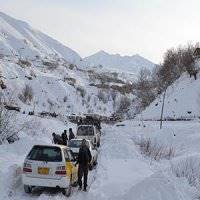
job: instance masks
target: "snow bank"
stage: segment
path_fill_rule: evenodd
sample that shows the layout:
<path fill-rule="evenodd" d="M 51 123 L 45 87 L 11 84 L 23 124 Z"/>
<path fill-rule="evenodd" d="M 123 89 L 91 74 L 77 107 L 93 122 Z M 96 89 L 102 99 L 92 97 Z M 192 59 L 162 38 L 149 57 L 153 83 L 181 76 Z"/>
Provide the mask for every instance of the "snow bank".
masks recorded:
<path fill-rule="evenodd" d="M 182 188 L 178 187 L 177 186 L 175 182 L 173 182 L 162 174 L 163 173 L 157 173 L 145 179 L 136 185 L 131 188 L 127 193 L 127 194 L 121 197 L 121 199 L 126 200 L 186 200 L 190 199 L 194 197 L 191 188 L 185 187 L 184 187 L 182 183 Z M 187 190 L 184 189 L 188 188 L 187 189 Z"/>

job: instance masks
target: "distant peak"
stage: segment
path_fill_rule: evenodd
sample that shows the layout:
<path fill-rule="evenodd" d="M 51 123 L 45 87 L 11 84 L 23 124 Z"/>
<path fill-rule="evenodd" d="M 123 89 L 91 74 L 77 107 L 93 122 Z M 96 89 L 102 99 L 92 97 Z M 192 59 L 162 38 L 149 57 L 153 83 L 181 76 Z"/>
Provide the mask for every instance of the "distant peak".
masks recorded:
<path fill-rule="evenodd" d="M 107 55 L 109 54 L 103 50 L 98 51 L 96 54 L 100 54 Z"/>

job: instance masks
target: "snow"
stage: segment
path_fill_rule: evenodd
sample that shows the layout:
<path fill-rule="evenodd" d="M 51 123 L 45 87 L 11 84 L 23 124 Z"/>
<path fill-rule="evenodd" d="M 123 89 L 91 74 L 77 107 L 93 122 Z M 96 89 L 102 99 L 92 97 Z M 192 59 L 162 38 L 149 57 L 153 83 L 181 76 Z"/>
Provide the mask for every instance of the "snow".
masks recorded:
<path fill-rule="evenodd" d="M 166 120 L 167 118 L 174 119 L 181 119 L 181 118 L 185 119 L 198 118 L 200 115 L 200 80 L 199 75 L 197 80 L 194 80 L 194 77 L 190 78 L 188 74 L 183 74 L 176 82 L 167 88 L 166 96 L 165 101 L 164 112 L 163 116 Z M 144 110 L 141 116 L 137 116 L 144 119 L 152 119 L 156 120 L 160 119 L 161 110 L 162 106 L 163 95 L 160 95 L 156 100 L 151 103 L 151 105 Z"/>
<path fill-rule="evenodd" d="M 32 28 L 26 23 L 22 21 L 13 18 L 1 12 L 0 13 L 0 54 L 13 55 L 18 55 L 21 57 L 28 57 L 33 59 L 37 56 L 45 57 L 46 56 L 59 56 L 65 58 L 69 62 L 75 63 L 79 63 L 81 57 L 74 51 L 55 40 L 44 34 L 39 31 Z"/>
<path fill-rule="evenodd" d="M 103 68 L 115 71 L 130 73 L 137 74 L 141 68 L 146 68 L 150 70 L 151 70 L 154 68 L 155 64 L 148 60 L 144 58 L 137 54 L 132 56 L 122 56 L 118 54 L 108 54 L 108 53 L 104 51 L 100 51 L 95 54 L 88 57 L 84 58 L 84 61 L 88 62 L 92 66 L 103 66 Z"/>
<path fill-rule="evenodd" d="M 199 121 L 177 122 L 164 122 L 163 130 L 159 130 L 159 122 L 145 122 L 145 127 L 141 126 L 141 121 L 132 121 L 121 122 L 125 126 L 107 125 L 103 125 L 103 131 L 101 145 L 99 152 L 98 164 L 95 170 L 89 172 L 89 190 L 87 193 L 79 192 L 74 187 L 72 195 L 69 199 L 74 200 L 89 199 L 106 200 L 117 199 L 123 199 L 127 200 L 131 199 L 138 200 L 188 200 L 197 199 L 199 193 L 195 187 L 191 187 L 186 179 L 182 178 L 177 178 L 171 169 L 171 163 L 175 164 L 182 160 L 192 156 L 194 160 L 200 156 L 198 151 L 199 147 L 199 135 L 198 130 L 200 127 Z M 59 192 L 55 190 L 36 190 L 31 196 L 24 193 L 21 181 L 20 174 L 15 174 L 21 166 L 26 155 L 34 144 L 47 144 L 51 143 L 51 136 L 52 130 L 59 134 L 64 129 L 71 127 L 73 124 L 66 124 L 56 119 L 47 119 L 30 116 L 27 120 L 40 121 L 40 128 L 33 134 L 34 128 L 21 134 L 20 140 L 12 144 L 5 144 L 0 146 L 0 171 L 1 177 L 0 181 L 1 187 L 0 192 L 0 198 L 9 199 L 36 199 L 40 200 L 51 199 L 64 199 L 65 197 Z M 167 160 L 155 161 L 143 156 L 140 152 L 138 147 L 134 142 L 136 138 L 147 137 L 161 141 L 166 145 L 173 145 L 176 149 L 176 155 L 171 161 Z M 25 120 L 22 114 L 21 118 Z M 193 143 L 195 138 L 196 144 Z"/>
<path fill-rule="evenodd" d="M 73 113 L 79 114 L 86 113 L 95 113 L 109 116 L 116 110 L 121 98 L 123 95 L 117 90 L 116 101 L 115 103 L 111 96 L 111 91 L 104 90 L 105 97 L 107 102 L 104 102 L 98 98 L 98 92 L 103 89 L 91 85 L 101 82 L 101 80 L 94 77 L 99 76 L 107 76 L 117 80 L 122 80 L 126 83 L 129 80 L 134 80 L 136 76 L 128 75 L 123 73 L 117 74 L 117 78 L 113 78 L 114 76 L 111 71 L 94 70 L 93 77 L 96 81 L 91 80 L 88 71 L 90 68 L 85 61 L 81 61 L 81 57 L 77 53 L 46 35 L 34 29 L 25 22 L 15 19 L 3 13 L 0 13 L 0 76 L 7 88 L 2 91 L 4 97 L 12 96 L 15 105 L 20 107 L 22 111 L 28 112 L 34 110 L 37 114 L 41 112 L 55 112 L 63 117 L 65 117 Z M 20 101 L 19 96 L 26 85 L 32 88 L 33 94 L 33 98 L 31 102 L 23 103 L 25 102 Z M 115 87 L 118 84 L 114 82 L 104 83 Z M 132 94 L 128 95 L 124 95 L 129 97 L 131 101 L 136 97 Z M 20 60 L 28 63 L 28 66 L 20 64 Z M 46 65 L 45 62 L 50 64 L 51 66 Z"/>
<path fill-rule="evenodd" d="M 67 120 L 67 116 L 73 113 L 80 114 L 91 112 L 110 116 L 115 110 L 114 103 L 108 90 L 107 94 L 108 100 L 105 104 L 96 97 L 100 89 L 91 86 L 87 70 L 83 68 L 70 69 L 70 63 L 75 63 L 79 67 L 83 67 L 88 61 L 80 61 L 80 57 L 77 53 L 42 33 L 32 28 L 26 23 L 12 18 L 0 12 L 0 52 L 3 56 L 0 60 L 0 76 L 8 88 L 1 90 L 1 95 L 8 99 L 11 95 L 13 103 L 21 108 L 21 112 L 17 113 L 16 127 L 25 126 L 19 133 L 20 140 L 12 144 L 6 144 L 0 145 L 0 199 L 11 200 L 48 200 L 67 199 L 59 191 L 50 189 L 37 189 L 30 195 L 24 193 L 21 177 L 21 171 L 24 159 L 34 144 L 51 144 L 52 132 L 61 134 L 64 129 L 68 130 L 71 126 L 76 131 L 76 126 Z M 199 94 L 200 79 L 195 80 L 185 74 L 167 89 L 164 113 L 164 118 L 190 118 L 192 121 L 163 121 L 163 129 L 159 130 L 159 122 L 154 120 L 158 120 L 160 115 L 162 95 L 157 99 L 140 115 L 134 120 L 125 121 L 112 125 L 102 125 L 101 147 L 99 149 L 98 164 L 95 170 L 89 172 L 88 192 L 78 192 L 77 188 L 73 188 L 73 192 L 69 200 L 80 200 L 84 199 L 93 200 L 132 200 L 199 200 L 200 176 L 199 170 L 200 156 L 199 150 L 200 140 L 199 130 L 200 126 L 200 109 Z M 121 71 L 120 76 L 125 80 L 131 79 L 140 68 L 145 66 L 152 69 L 153 64 L 137 55 L 131 57 L 116 55 L 110 55 L 105 52 L 99 52 L 94 56 L 94 60 L 99 65 L 104 60 L 106 65 L 103 69 L 95 68 L 95 73 L 105 73 L 110 75 L 113 70 Z M 165 147 L 172 147 L 175 151 L 175 155 L 170 160 L 164 159 L 156 161 L 150 157 L 143 155 L 137 143 L 142 138 L 146 138 Z M 33 93 L 33 101 L 26 103 L 20 101 L 19 96 L 26 84 L 32 87 Z M 59 113 L 57 118 L 39 116 L 42 111 Z M 19 66 L 19 58 L 30 62 L 30 66 Z M 54 69 L 50 69 L 41 62 L 44 61 L 54 63 Z M 181 170 L 186 170 L 189 176 L 195 177 L 193 184 Z M 83 98 L 76 87 L 81 87 L 87 92 Z M 65 80 L 69 78 L 75 79 L 74 85 Z M 35 115 L 31 116 L 26 113 L 35 110 Z M 121 94 L 117 93 L 116 102 L 120 98 Z M 185 165 L 189 159 L 190 168 Z M 129 97 L 133 100 L 134 96 L 130 93 Z M 123 63 L 124 69 L 119 68 Z M 36 58 L 37 54 L 41 58 Z M 128 71 L 128 76 L 124 71 Z M 66 102 L 63 100 L 67 96 Z M 147 119 L 152 121 L 142 121 Z"/>

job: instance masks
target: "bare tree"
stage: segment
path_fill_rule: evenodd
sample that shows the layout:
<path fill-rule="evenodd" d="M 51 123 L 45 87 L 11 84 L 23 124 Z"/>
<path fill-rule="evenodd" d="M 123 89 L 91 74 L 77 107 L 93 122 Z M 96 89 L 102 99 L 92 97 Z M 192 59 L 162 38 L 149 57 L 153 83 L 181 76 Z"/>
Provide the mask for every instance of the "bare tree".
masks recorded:
<path fill-rule="evenodd" d="M 24 89 L 23 89 L 21 94 L 18 95 L 19 99 L 24 103 L 30 103 L 32 101 L 33 97 L 33 91 L 31 86 L 27 85 L 25 85 Z"/>
<path fill-rule="evenodd" d="M 148 69 L 144 68 L 140 70 L 138 79 L 137 84 L 137 96 L 140 100 L 141 106 L 142 109 L 149 105 L 155 98 L 155 94 L 154 87 L 151 77 L 151 73 Z"/>
<path fill-rule="evenodd" d="M 16 121 L 17 123 L 16 116 L 16 111 L 11 111 L 6 109 L 5 106 L 7 104 L 11 101 L 7 102 L 1 97 L 0 100 L 0 144 L 4 143 L 7 140 L 15 135 L 16 135 L 24 128 L 17 129 L 16 126 Z"/>

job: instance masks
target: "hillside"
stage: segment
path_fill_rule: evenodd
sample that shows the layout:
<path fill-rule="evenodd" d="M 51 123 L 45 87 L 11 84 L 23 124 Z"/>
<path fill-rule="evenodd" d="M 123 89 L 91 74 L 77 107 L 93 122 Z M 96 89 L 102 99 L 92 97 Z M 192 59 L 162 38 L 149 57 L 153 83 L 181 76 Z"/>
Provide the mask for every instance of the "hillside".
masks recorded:
<path fill-rule="evenodd" d="M 34 29 L 26 23 L 15 19 L 0 12 L 0 78 L 1 94 L 7 101 L 12 99 L 12 103 L 7 103 L 20 107 L 22 113 L 26 113 L 33 112 L 37 113 L 46 112 L 55 112 L 60 115 L 78 114 L 87 113 L 96 113 L 109 116 L 119 110 L 124 99 L 130 104 L 135 97 L 131 88 L 130 79 L 117 73 L 98 71 L 87 67 L 86 64 L 77 53 L 41 32 Z"/>
<path fill-rule="evenodd" d="M 199 76 L 198 79 L 194 81 L 194 77 L 190 78 L 188 74 L 183 74 L 178 80 L 167 89 L 165 101 L 164 112 L 163 117 L 166 119 L 188 119 L 200 117 L 200 90 L 199 92 L 200 84 L 200 80 Z M 156 120 L 160 119 L 161 110 L 162 106 L 162 96 L 164 95 L 160 95 L 154 102 L 150 104 L 150 106 L 145 109 L 142 114 L 143 119 L 147 119 Z"/>
<path fill-rule="evenodd" d="M 30 59 L 34 59 L 40 57 L 62 57 L 68 61 L 75 63 L 80 61 L 81 57 L 74 51 L 48 36 L 37 30 L 30 27 L 27 23 L 13 18 L 1 12 L 0 13 L 0 54 L 9 56 L 13 55 L 21 57 L 25 57 Z"/>
<path fill-rule="evenodd" d="M 104 51 L 100 51 L 95 54 L 85 58 L 83 59 L 86 61 L 92 66 L 103 66 L 103 68 L 104 68 L 116 71 L 121 71 L 119 72 L 125 71 L 129 73 L 132 73 L 137 74 L 141 68 L 146 68 L 152 70 L 155 64 L 148 60 L 144 58 L 137 54 L 132 56 L 122 56 L 118 54 L 108 54 L 108 53 Z"/>

